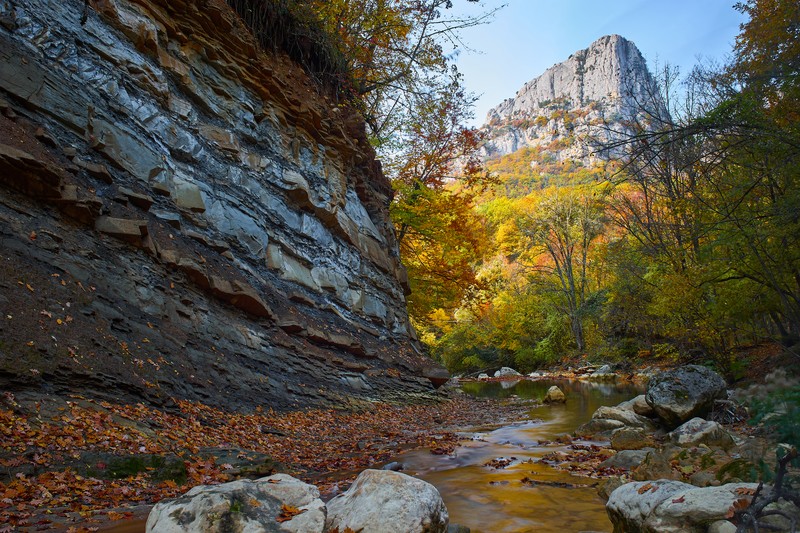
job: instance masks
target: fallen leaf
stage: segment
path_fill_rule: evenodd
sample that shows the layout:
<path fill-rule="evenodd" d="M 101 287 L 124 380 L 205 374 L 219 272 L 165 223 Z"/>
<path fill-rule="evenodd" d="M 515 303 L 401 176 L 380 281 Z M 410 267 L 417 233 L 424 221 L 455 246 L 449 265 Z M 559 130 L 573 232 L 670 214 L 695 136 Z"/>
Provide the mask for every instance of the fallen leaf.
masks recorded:
<path fill-rule="evenodd" d="M 276 521 L 280 523 L 291 520 L 296 516 L 305 512 L 307 509 L 299 509 L 293 506 L 283 504 L 281 507 L 281 513 L 276 517 Z"/>

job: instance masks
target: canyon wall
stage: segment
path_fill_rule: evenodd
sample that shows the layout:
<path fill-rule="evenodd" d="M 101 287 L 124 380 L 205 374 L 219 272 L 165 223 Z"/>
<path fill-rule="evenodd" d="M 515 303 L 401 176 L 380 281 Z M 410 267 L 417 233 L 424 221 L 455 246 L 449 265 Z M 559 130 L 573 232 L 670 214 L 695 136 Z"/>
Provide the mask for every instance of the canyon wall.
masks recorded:
<path fill-rule="evenodd" d="M 443 369 L 421 355 L 407 316 L 404 297 L 408 287 L 388 211 L 392 193 L 355 114 L 334 102 L 286 57 L 260 51 L 250 32 L 221 0 L 0 0 L 0 361 L 0 387 L 22 395 L 27 391 L 88 394 L 118 400 L 166 404 L 179 397 L 233 409 L 345 404 L 365 400 L 404 400 L 429 395 L 447 376 Z"/>

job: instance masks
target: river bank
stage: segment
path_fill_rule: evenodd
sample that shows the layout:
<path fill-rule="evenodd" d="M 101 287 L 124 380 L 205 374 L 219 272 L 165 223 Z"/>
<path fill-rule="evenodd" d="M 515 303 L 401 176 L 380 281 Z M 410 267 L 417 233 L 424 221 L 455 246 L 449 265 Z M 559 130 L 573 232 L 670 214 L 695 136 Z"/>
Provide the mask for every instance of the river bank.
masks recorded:
<path fill-rule="evenodd" d="M 244 477 L 261 477 L 280 470 L 319 486 L 323 495 L 349 483 L 364 468 L 379 467 L 405 450 L 425 447 L 435 454 L 449 454 L 459 441 L 456 430 L 470 427 L 501 424 L 526 418 L 532 401 L 517 399 L 497 401 L 453 393 L 433 403 L 400 406 L 379 403 L 352 406 L 347 410 L 310 410 L 280 413 L 259 410 L 248 414 L 226 412 L 193 402 L 177 402 L 170 409 L 118 404 L 81 397 L 57 398 L 42 395 L 18 397 L 5 393 L 0 404 L 0 467 L 0 532 L 75 528 L 75 533 L 145 516 L 150 506 L 162 499 L 178 496 L 195 485 L 218 483 Z"/>

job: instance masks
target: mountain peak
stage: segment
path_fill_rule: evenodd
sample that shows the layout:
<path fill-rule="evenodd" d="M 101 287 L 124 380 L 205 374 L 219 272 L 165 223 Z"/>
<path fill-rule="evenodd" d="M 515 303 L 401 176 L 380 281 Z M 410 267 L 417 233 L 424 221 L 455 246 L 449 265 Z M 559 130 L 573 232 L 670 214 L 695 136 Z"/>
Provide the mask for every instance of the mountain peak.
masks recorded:
<path fill-rule="evenodd" d="M 593 102 L 615 99 L 637 88 L 650 79 L 644 58 L 634 43 L 619 35 L 614 34 L 600 37 L 587 48 L 573 53 L 568 59 L 549 68 L 542 74 L 528 82 L 519 90 L 514 98 L 509 98 L 488 112 L 487 123 L 497 119 L 501 120 L 516 115 L 528 115 L 558 100 L 571 104 L 570 107 L 581 107 Z"/>
<path fill-rule="evenodd" d="M 645 101 L 652 92 L 654 82 L 641 53 L 634 43 L 619 35 L 602 36 L 585 49 L 575 52 L 564 61 L 549 68 L 539 76 L 524 84 L 514 98 L 507 99 L 489 111 L 484 128 L 488 135 L 485 151 L 487 156 L 508 154 L 526 146 L 532 146 L 574 135 L 588 128 L 591 121 L 633 109 L 637 102 Z M 572 150 L 558 157 L 584 158 L 588 156 Z"/>

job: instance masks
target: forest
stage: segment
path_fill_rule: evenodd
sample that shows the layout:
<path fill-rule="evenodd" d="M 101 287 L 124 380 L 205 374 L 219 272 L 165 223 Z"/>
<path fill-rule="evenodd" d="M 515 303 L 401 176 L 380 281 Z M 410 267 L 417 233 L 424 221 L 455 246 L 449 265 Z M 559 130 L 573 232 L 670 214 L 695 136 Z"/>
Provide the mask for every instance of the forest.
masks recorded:
<path fill-rule="evenodd" d="M 453 22 L 447 18 L 446 2 L 427 2 L 427 11 L 387 11 L 336 27 L 345 42 L 370 56 L 351 55 L 372 137 L 397 194 L 391 208 L 412 288 L 409 303 L 412 320 L 431 353 L 455 373 L 472 373 L 509 365 L 527 372 L 570 356 L 617 362 L 708 363 L 735 379 L 747 363 L 748 354 L 759 349 L 784 350 L 796 359 L 800 334 L 800 161 L 799 100 L 800 28 L 797 4 L 788 1 L 750 0 L 735 6 L 746 16 L 727 65 L 700 64 L 684 77 L 668 64 L 657 68 L 651 96 L 624 123 L 626 133 L 609 145 L 594 147 L 615 156 L 589 165 L 570 160 L 556 161 L 540 148 L 530 148 L 484 162 L 478 156 L 484 132 L 464 126 L 472 105 L 440 41 L 477 20 Z M 416 44 L 412 51 L 395 49 L 393 38 Z M 343 10 L 335 20 L 350 20 Z M 596 131 L 613 126 L 597 123 Z M 396 35 L 382 29 L 401 28 Z"/>

